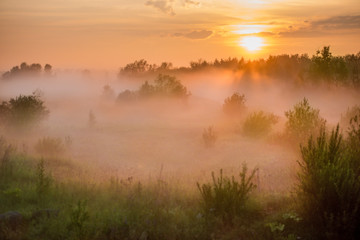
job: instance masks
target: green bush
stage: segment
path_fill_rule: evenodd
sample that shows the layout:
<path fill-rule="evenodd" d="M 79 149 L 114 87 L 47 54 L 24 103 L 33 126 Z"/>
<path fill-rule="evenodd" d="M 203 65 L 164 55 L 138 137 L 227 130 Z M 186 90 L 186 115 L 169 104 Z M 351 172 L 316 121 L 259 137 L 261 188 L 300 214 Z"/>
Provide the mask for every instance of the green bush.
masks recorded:
<path fill-rule="evenodd" d="M 321 118 L 319 114 L 320 110 L 311 107 L 308 100 L 305 97 L 301 102 L 297 103 L 293 108 L 293 109 L 285 112 L 285 116 L 287 117 L 286 128 L 286 133 L 291 137 L 295 138 L 295 140 L 301 141 L 307 139 L 311 135 L 316 133 L 320 127 L 325 126 L 325 119 Z"/>
<path fill-rule="evenodd" d="M 246 102 L 245 95 L 241 95 L 238 93 L 234 93 L 233 95 L 229 97 L 224 100 L 223 109 L 224 113 L 228 115 L 243 115 L 246 109 L 245 102 Z"/>
<path fill-rule="evenodd" d="M 240 173 L 240 181 L 237 181 L 233 175 L 231 178 L 222 175 L 224 174 L 221 168 L 220 172 L 220 176 L 216 178 L 214 172 L 212 172 L 212 183 L 204 184 L 201 185 L 197 183 L 198 188 L 201 194 L 202 200 L 201 204 L 202 204 L 204 212 L 206 216 L 212 216 L 220 217 L 225 224 L 233 224 L 233 219 L 237 216 L 241 216 L 241 214 L 245 212 L 245 205 L 250 193 L 256 186 L 252 181 L 257 170 L 258 169 L 254 169 L 248 177 L 247 175 L 247 168 L 246 164 L 244 164 Z"/>
<path fill-rule="evenodd" d="M 301 202 L 301 209 L 304 220 L 306 224 L 310 229 L 310 234 L 317 239 L 360 239 L 360 183 L 359 160 L 359 144 L 355 148 L 351 145 L 352 141 L 359 141 L 360 138 L 359 125 L 357 125 L 357 131 L 350 131 L 348 140 L 344 140 L 342 135 L 339 131 L 339 127 L 333 130 L 329 136 L 322 127 L 319 136 L 315 141 L 311 136 L 306 146 L 301 147 L 302 159 L 300 163 L 301 169 L 299 176 L 299 182 L 298 195 Z"/>
<path fill-rule="evenodd" d="M 278 117 L 273 114 L 269 114 L 262 112 L 264 111 L 258 111 L 260 112 L 255 112 L 249 115 L 246 119 L 243 125 L 242 131 L 244 135 L 251 137 L 257 137 L 264 136 L 268 135 L 271 131 L 272 130 L 272 126 L 278 122 Z"/>
<path fill-rule="evenodd" d="M 19 127 L 29 127 L 37 124 L 46 117 L 48 116 L 49 112 L 44 105 L 44 102 L 40 99 L 40 95 L 34 92 L 32 95 L 24 96 L 26 95 L 21 95 L 15 98 L 16 99 L 12 98 L 7 102 L 4 101 L 0 106 L 0 123 L 6 126 Z"/>

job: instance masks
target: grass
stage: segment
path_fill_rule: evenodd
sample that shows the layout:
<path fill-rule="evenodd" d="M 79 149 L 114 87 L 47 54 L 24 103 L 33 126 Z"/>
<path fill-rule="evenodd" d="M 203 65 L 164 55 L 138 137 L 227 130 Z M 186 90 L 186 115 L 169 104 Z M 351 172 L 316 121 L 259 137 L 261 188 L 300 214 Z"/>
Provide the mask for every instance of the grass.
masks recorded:
<path fill-rule="evenodd" d="M 163 179 L 157 179 L 143 183 L 133 178 L 121 179 L 109 176 L 109 181 L 91 183 L 87 181 L 89 177 L 62 180 L 56 177 L 56 172 L 65 168 L 69 171 L 76 171 L 71 164 L 63 165 L 58 159 L 50 158 L 41 160 L 19 153 L 3 139 L 0 143 L 0 214 L 12 211 L 19 212 L 23 217 L 20 224 L 13 224 L 0 216 L 0 239 L 60 239 L 77 240 L 120 239 L 261 239 L 269 240 L 316 239 L 357 239 L 359 232 L 357 227 L 359 222 L 359 146 L 360 127 L 358 118 L 353 118 L 347 138 L 341 135 L 338 128 L 333 131 L 329 137 L 323 128 L 316 140 L 311 139 L 301 149 L 302 154 L 301 169 L 299 176 L 299 188 L 294 196 L 284 194 L 274 196 L 255 191 L 253 180 L 257 169 L 249 172 L 245 164 L 238 176 L 227 176 L 221 169 L 218 175 L 212 172 L 212 181 L 194 185 L 194 189 L 186 189 L 169 184 Z"/>
<path fill-rule="evenodd" d="M 6 224 L 0 226 L 0 239 L 7 239 L 150 239 L 230 239 L 245 236 L 249 239 L 262 239 L 262 234 L 267 231 L 267 215 L 265 210 L 266 202 L 258 201 L 252 196 L 247 196 L 246 194 L 254 187 L 245 174 L 244 169 L 240 175 L 239 182 L 230 180 L 227 176 L 221 175 L 222 181 L 236 185 L 245 195 L 239 195 L 241 201 L 246 199 L 245 204 L 240 203 L 241 211 L 231 219 L 231 224 L 225 223 L 222 214 L 209 216 L 204 211 L 204 200 L 203 195 L 195 190 L 184 189 L 170 185 L 163 181 L 158 181 L 142 183 L 131 178 L 127 179 L 118 179 L 114 177 L 105 182 L 89 183 L 85 180 L 78 180 L 62 181 L 53 177 L 45 161 L 36 159 L 14 152 L 6 164 L 11 164 L 13 171 L 0 183 L 0 213 L 11 211 L 17 211 L 24 216 L 23 226 L 17 226 L 14 230 L 6 228 Z M 204 183 L 204 187 L 214 183 Z M 231 198 L 226 199 L 231 206 Z M 51 171 L 57 171 L 52 165 Z M 232 197 L 230 191 L 228 197 Z M 234 206 L 238 206 L 237 200 Z"/>

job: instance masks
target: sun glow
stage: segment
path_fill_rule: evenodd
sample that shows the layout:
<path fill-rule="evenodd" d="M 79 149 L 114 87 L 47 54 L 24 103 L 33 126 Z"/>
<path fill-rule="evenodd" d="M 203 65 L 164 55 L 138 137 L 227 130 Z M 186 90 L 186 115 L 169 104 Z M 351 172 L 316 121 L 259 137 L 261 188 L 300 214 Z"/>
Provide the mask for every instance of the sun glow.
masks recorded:
<path fill-rule="evenodd" d="M 257 51 L 259 50 L 265 45 L 264 42 L 263 38 L 254 36 L 245 36 L 240 40 L 239 45 L 245 48 L 249 51 Z"/>

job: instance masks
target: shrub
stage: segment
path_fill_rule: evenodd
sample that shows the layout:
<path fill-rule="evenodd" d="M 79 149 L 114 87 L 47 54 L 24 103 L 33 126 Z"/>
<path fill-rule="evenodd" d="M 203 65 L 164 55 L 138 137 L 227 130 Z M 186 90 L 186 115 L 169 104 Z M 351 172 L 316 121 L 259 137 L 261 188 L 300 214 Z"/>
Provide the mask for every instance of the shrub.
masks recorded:
<path fill-rule="evenodd" d="M 177 80 L 175 76 L 173 76 L 160 74 L 154 82 L 154 86 L 156 94 L 166 96 L 177 97 L 181 98 L 186 97 L 188 97 L 190 94 L 185 86 L 178 80 Z"/>
<path fill-rule="evenodd" d="M 178 80 L 174 76 L 159 74 L 157 78 L 155 79 L 154 84 L 150 84 L 147 80 L 140 86 L 139 90 L 135 91 L 126 90 L 119 94 L 117 100 L 120 101 L 128 101 L 147 98 L 150 97 L 166 97 L 171 98 L 169 97 L 180 98 L 187 98 L 190 94 L 185 86 Z"/>
<path fill-rule="evenodd" d="M 245 95 L 241 95 L 238 93 L 234 93 L 233 95 L 229 97 L 224 100 L 223 109 L 224 113 L 228 115 L 243 115 L 246 109 L 245 103 L 246 99 L 245 100 Z"/>
<path fill-rule="evenodd" d="M 65 149 L 65 147 L 61 139 L 62 138 L 57 138 L 46 137 L 39 139 L 36 145 L 35 146 L 35 151 L 39 154 L 44 157 L 54 157 L 63 153 Z"/>
<path fill-rule="evenodd" d="M 278 117 L 273 114 L 267 114 L 262 111 L 258 111 L 260 112 L 255 112 L 249 115 L 244 122 L 242 130 L 243 130 L 243 134 L 250 137 L 256 137 L 265 136 L 270 133 L 272 129 L 272 125 L 276 124 L 278 121 Z"/>
<path fill-rule="evenodd" d="M 358 153 L 352 151 L 351 138 L 347 141 L 344 140 L 338 127 L 332 131 L 329 138 L 323 128 L 321 128 L 319 137 L 315 140 L 311 137 L 305 147 L 301 147 L 302 161 L 300 162 L 301 170 L 299 177 L 299 182 L 298 195 L 301 202 L 301 209 L 306 224 L 310 227 L 312 235 L 319 239 L 360 239 L 360 185 L 359 162 L 359 144 L 356 148 Z M 360 133 L 351 131 L 350 136 L 360 137 Z"/>
<path fill-rule="evenodd" d="M 133 91 L 127 90 L 122 91 L 124 92 L 119 93 L 118 98 L 117 96 L 117 101 L 119 102 L 123 101 L 128 102 L 133 101 L 137 99 L 137 93 Z"/>
<path fill-rule="evenodd" d="M 312 108 L 305 97 L 301 102 L 297 103 L 293 108 L 293 110 L 285 111 L 285 115 L 288 119 L 286 123 L 286 132 L 289 136 L 293 137 L 297 140 L 301 141 L 308 138 L 311 134 L 315 134 L 319 128 L 325 125 L 325 120 L 319 116 L 320 110 Z"/>
<path fill-rule="evenodd" d="M 201 194 L 202 200 L 203 209 L 206 216 L 210 216 L 213 215 L 217 217 L 220 217 L 225 224 L 232 224 L 235 216 L 239 216 L 243 213 L 245 209 L 245 205 L 248 198 L 249 193 L 257 186 L 252 183 L 252 181 L 257 170 L 255 168 L 247 178 L 247 168 L 246 164 L 243 164 L 242 170 L 239 175 L 240 177 L 240 182 L 237 181 L 233 175 L 230 179 L 229 177 L 224 177 L 222 169 L 220 171 L 220 176 L 216 178 L 214 172 L 212 172 L 212 183 L 204 184 L 201 185 L 197 183 L 198 188 Z"/>
<path fill-rule="evenodd" d="M 8 102 L 3 102 L 0 106 L 0 120 L 3 124 L 7 126 L 20 127 L 28 127 L 38 123 L 46 117 L 48 116 L 49 112 L 44 105 L 44 102 L 40 99 L 40 95 L 34 92 L 32 95 L 27 96 L 21 95 L 15 98 L 10 99 Z"/>
<path fill-rule="evenodd" d="M 209 148 L 214 146 L 215 143 L 217 139 L 217 134 L 215 132 L 213 127 L 212 126 L 208 126 L 210 127 L 204 129 L 202 137 L 204 142 L 205 146 Z"/>

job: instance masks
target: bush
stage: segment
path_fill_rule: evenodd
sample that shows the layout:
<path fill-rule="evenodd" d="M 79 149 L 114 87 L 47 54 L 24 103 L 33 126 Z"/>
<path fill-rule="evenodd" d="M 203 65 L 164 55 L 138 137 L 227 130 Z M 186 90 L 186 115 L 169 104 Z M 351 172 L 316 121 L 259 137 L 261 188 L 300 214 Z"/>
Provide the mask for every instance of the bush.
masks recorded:
<path fill-rule="evenodd" d="M 348 141 L 344 140 L 338 126 L 335 130 L 332 131 L 329 138 L 322 127 L 319 136 L 315 141 L 311 136 L 306 147 L 301 147 L 302 159 L 300 163 L 301 169 L 299 176 L 299 181 L 298 195 L 301 202 L 301 206 L 302 214 L 306 224 L 311 229 L 310 234 L 317 239 L 360 239 L 360 183 L 359 160 L 359 145 L 356 146 L 357 152 L 352 151 L 354 150 L 350 144 L 354 140 L 351 140 L 351 136 L 356 136 L 358 142 L 360 135 L 359 131 L 354 131 L 350 132 Z"/>
<path fill-rule="evenodd" d="M 213 127 L 212 126 L 208 126 L 210 127 L 204 129 L 202 137 L 203 137 L 203 139 L 205 146 L 209 148 L 214 146 L 215 143 L 217 139 L 217 134 L 215 132 Z"/>
<path fill-rule="evenodd" d="M 3 101 L 0 107 L 0 119 L 1 123 L 7 126 L 20 127 L 29 127 L 34 125 L 38 123 L 46 117 L 48 116 L 49 112 L 44 105 L 44 102 L 40 99 L 40 95 L 34 92 L 32 95 L 27 96 L 21 95 L 15 98 L 10 99 L 8 102 Z"/>
<path fill-rule="evenodd" d="M 223 109 L 224 113 L 228 115 L 243 115 L 246 109 L 245 103 L 246 99 L 245 100 L 245 95 L 240 95 L 239 93 L 235 93 L 230 97 L 229 97 L 224 100 Z"/>
<path fill-rule="evenodd" d="M 38 140 L 37 144 L 35 146 L 35 151 L 39 154 L 44 157 L 54 157 L 63 153 L 65 149 L 65 147 L 61 139 L 59 138 L 44 137 L 44 138 Z"/>
<path fill-rule="evenodd" d="M 307 139 L 311 135 L 316 133 L 320 127 L 325 126 L 325 120 L 318 115 L 320 110 L 312 108 L 305 97 L 303 100 L 295 105 L 293 109 L 285 112 L 285 116 L 287 117 L 286 128 L 286 132 L 290 137 L 294 137 L 296 141 L 297 140 L 301 141 Z"/>
<path fill-rule="evenodd" d="M 117 100 L 120 101 L 130 101 L 140 99 L 145 99 L 151 97 L 160 97 L 187 98 L 190 94 L 185 86 L 178 80 L 174 76 L 159 74 L 155 80 L 153 85 L 146 81 L 140 86 L 139 90 L 135 91 L 126 90 L 119 94 Z"/>
<path fill-rule="evenodd" d="M 244 122 L 242 130 L 244 135 L 251 137 L 256 137 L 265 136 L 270 133 L 272 129 L 272 125 L 276 124 L 278 121 L 278 117 L 273 114 L 267 114 L 262 111 L 258 111 L 260 112 L 255 112 L 249 115 Z"/>
<path fill-rule="evenodd" d="M 255 168 L 247 178 L 247 168 L 246 164 L 244 164 L 240 173 L 240 182 L 237 181 L 233 175 L 231 178 L 225 177 L 224 178 L 222 168 L 220 171 L 220 176 L 216 178 L 214 172 L 212 172 L 212 178 L 213 182 L 211 183 L 201 185 L 197 183 L 198 188 L 201 194 L 202 200 L 203 209 L 206 216 L 212 216 L 220 217 L 225 224 L 232 224 L 233 220 L 236 216 L 240 216 L 245 210 L 245 205 L 248 198 L 249 193 L 257 186 L 252 183 L 252 181 L 257 170 Z"/>

